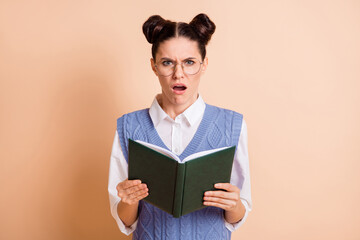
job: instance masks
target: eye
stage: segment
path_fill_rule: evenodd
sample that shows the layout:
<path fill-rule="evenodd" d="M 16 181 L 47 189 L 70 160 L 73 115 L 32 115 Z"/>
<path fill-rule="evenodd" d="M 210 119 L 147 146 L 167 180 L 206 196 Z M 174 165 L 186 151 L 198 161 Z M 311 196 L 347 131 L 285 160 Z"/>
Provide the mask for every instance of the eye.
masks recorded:
<path fill-rule="evenodd" d="M 196 62 L 194 61 L 189 59 L 190 60 L 187 60 L 183 63 L 187 66 L 190 66 L 194 64 Z"/>
<path fill-rule="evenodd" d="M 168 60 L 164 60 L 161 64 L 164 66 L 172 66 L 173 64 L 173 62 Z"/>

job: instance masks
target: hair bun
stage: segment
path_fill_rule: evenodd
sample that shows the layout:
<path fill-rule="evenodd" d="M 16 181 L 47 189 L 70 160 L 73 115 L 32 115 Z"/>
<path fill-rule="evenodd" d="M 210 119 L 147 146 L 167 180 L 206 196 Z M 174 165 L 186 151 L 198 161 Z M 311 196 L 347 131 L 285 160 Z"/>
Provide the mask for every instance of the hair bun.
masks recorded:
<path fill-rule="evenodd" d="M 211 38 L 212 34 L 215 32 L 216 26 L 209 18 L 206 14 L 202 13 L 194 17 L 192 21 L 188 24 L 193 27 L 196 32 L 202 40 L 205 45 L 208 43 Z"/>
<path fill-rule="evenodd" d="M 152 44 L 154 43 L 159 35 L 159 34 L 168 21 L 162 18 L 162 17 L 158 15 L 154 15 L 150 17 L 149 17 L 147 21 L 143 24 L 143 32 L 148 42 Z"/>

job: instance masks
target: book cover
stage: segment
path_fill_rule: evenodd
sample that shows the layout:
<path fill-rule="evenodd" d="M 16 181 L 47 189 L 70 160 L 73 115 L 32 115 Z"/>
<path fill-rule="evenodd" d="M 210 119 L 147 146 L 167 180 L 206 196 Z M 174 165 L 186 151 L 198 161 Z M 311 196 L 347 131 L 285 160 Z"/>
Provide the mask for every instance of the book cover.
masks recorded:
<path fill-rule="evenodd" d="M 167 212 L 175 217 L 179 217 L 186 214 L 205 207 L 203 204 L 203 196 L 206 191 L 215 190 L 214 185 L 216 183 L 230 182 L 231 172 L 235 150 L 235 146 L 216 149 L 192 154 L 181 161 L 177 155 L 166 149 L 147 143 L 129 139 L 129 180 L 138 179 L 147 184 L 149 191 L 149 195 L 144 200 Z"/>

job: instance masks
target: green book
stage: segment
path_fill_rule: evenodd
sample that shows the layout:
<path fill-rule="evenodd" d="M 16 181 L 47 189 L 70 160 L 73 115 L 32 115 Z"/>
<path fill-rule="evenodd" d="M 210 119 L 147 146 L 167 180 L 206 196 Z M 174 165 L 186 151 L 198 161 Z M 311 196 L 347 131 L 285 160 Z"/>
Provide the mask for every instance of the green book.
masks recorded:
<path fill-rule="evenodd" d="M 147 143 L 129 139 L 129 163 L 128 167 L 129 180 L 139 179 L 144 183 L 146 183 L 149 190 L 149 195 L 143 199 L 177 218 L 181 216 L 199 209 L 206 207 L 203 203 L 203 197 L 205 192 L 211 190 L 220 190 L 214 188 L 214 183 L 225 183 L 230 181 L 232 167 L 235 150 L 235 146 L 222 148 L 196 153 L 189 156 L 181 162 L 178 156 L 166 149 Z"/>

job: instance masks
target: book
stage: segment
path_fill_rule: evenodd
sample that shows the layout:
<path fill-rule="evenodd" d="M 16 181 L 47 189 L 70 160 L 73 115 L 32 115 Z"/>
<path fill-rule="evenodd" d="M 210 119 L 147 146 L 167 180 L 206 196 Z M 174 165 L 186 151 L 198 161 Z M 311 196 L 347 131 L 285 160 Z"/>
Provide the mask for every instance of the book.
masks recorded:
<path fill-rule="evenodd" d="M 214 183 L 229 183 L 230 179 L 235 151 L 235 146 L 221 148 L 195 153 L 187 157 L 182 162 L 177 155 L 168 150 L 155 145 L 140 141 L 134 141 L 129 138 L 129 163 L 128 168 L 129 180 L 139 179 L 144 183 L 146 183 L 149 190 L 149 194 L 144 200 L 150 203 L 177 218 L 193 211 L 206 207 L 203 203 L 203 196 L 206 191 L 219 190 L 214 188 Z"/>

